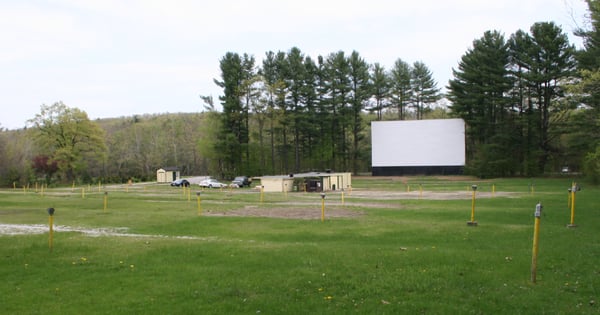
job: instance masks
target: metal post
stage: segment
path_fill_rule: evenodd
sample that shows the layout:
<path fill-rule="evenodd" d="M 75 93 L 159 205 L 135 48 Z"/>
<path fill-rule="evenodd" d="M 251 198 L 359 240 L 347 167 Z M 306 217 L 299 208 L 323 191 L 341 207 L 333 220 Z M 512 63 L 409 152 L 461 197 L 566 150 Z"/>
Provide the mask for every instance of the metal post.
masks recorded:
<path fill-rule="evenodd" d="M 472 194 L 472 201 L 471 214 L 470 221 L 472 222 L 474 221 L 474 217 L 475 201 L 475 197 L 476 191 L 477 190 L 473 189 Z"/>
<path fill-rule="evenodd" d="M 536 284 L 537 266 L 538 246 L 540 221 L 542 209 L 544 209 L 540 201 L 536 206 L 536 209 L 534 214 L 535 218 L 534 232 L 533 239 L 532 259 L 531 274 L 531 279 L 532 283 Z"/>
<path fill-rule="evenodd" d="M 325 198 L 325 193 L 321 193 L 322 202 L 321 209 L 321 221 L 324 222 L 325 210 L 325 206 L 324 202 Z"/>
<path fill-rule="evenodd" d="M 475 199 L 477 187 L 477 185 L 473 185 L 471 186 L 472 192 L 472 197 L 471 216 L 470 221 L 467 222 L 467 225 L 470 226 L 477 226 L 478 223 L 474 220 L 475 214 Z"/>
<path fill-rule="evenodd" d="M 107 201 L 108 192 L 104 192 L 104 205 L 103 209 L 105 213 L 107 209 Z"/>
<path fill-rule="evenodd" d="M 534 193 L 534 189 L 535 191 L 534 186 L 534 185 L 532 182 L 530 185 L 530 194 L 533 195 Z"/>
<path fill-rule="evenodd" d="M 260 192 L 260 203 L 262 204 L 264 200 L 264 185 L 261 185 Z"/>
<path fill-rule="evenodd" d="M 574 182 L 573 185 L 571 189 L 571 200 L 570 205 L 571 203 L 570 220 L 570 224 L 567 225 L 567 227 L 572 228 L 578 226 L 574 223 L 575 211 L 575 205 L 576 195 L 576 191 L 580 189 L 578 187 Z"/>
<path fill-rule="evenodd" d="M 49 248 L 51 252 L 53 248 L 53 214 L 55 213 L 55 209 L 53 208 L 48 208 L 47 211 L 49 215 Z"/>
<path fill-rule="evenodd" d="M 201 216 L 202 215 L 201 204 L 201 199 L 200 197 L 201 193 L 199 192 L 196 193 L 197 197 L 197 206 L 198 216 Z"/>

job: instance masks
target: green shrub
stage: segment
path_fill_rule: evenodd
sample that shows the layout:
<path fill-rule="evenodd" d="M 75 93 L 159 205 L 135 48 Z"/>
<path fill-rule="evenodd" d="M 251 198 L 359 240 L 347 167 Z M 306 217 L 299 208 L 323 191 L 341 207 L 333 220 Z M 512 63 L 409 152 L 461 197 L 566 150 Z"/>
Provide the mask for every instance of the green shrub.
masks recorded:
<path fill-rule="evenodd" d="M 587 179 L 596 184 L 600 182 L 600 146 L 597 146 L 596 150 L 587 154 L 584 161 L 584 173 Z"/>

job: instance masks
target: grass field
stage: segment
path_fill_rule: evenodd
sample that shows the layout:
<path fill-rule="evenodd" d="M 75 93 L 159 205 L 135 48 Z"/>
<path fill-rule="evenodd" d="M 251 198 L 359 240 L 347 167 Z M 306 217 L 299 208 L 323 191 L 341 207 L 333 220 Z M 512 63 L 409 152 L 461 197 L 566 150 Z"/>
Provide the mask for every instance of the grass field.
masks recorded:
<path fill-rule="evenodd" d="M 325 200 L 325 221 L 321 221 L 321 196 L 313 193 L 265 193 L 262 202 L 256 189 L 206 190 L 201 192 L 199 213 L 196 191 L 154 184 L 73 187 L 45 189 L 0 189 L 0 277 L 1 314 L 462 314 L 600 314 L 600 188 L 586 185 L 576 194 L 574 228 L 565 227 L 570 223 L 568 192 L 573 179 L 504 179 L 481 181 L 476 179 L 435 177 L 385 178 L 353 178 L 353 191 L 327 193 Z M 540 201 L 544 207 L 540 226 L 537 283 L 531 282 L 532 247 L 535 205 Z M 476 227 L 467 226 L 471 213 L 471 184 L 478 185 L 475 206 Z M 51 251 L 47 211 L 50 206 L 56 209 Z"/>

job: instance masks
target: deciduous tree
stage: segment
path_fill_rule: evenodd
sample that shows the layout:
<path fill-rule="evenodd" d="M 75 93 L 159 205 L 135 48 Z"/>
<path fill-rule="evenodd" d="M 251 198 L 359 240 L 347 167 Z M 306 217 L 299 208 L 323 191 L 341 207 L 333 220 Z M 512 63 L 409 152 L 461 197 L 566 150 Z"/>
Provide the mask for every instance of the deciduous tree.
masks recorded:
<path fill-rule="evenodd" d="M 106 150 L 104 139 L 104 131 L 96 124 L 89 119 L 86 113 L 76 108 L 70 108 L 61 102 L 58 102 L 50 106 L 44 105 L 41 106 L 41 112 L 29 121 L 35 131 L 35 138 L 38 144 L 50 158 L 49 163 L 56 162 L 65 179 L 71 181 L 77 176 L 84 175 L 87 165 L 92 161 L 103 161 Z"/>

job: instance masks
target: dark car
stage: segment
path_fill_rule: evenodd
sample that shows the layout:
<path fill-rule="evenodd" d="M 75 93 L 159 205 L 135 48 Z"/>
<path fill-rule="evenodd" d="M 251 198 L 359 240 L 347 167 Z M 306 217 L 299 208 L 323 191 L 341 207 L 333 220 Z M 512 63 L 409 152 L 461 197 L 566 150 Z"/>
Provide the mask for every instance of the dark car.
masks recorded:
<path fill-rule="evenodd" d="M 171 186 L 175 186 L 180 187 L 180 186 L 189 187 L 190 185 L 189 181 L 185 179 L 179 179 L 172 182 L 171 181 Z"/>
<path fill-rule="evenodd" d="M 239 187 L 250 186 L 250 179 L 246 176 L 238 176 L 236 177 L 235 177 L 231 184 L 233 185 L 237 185 Z"/>

